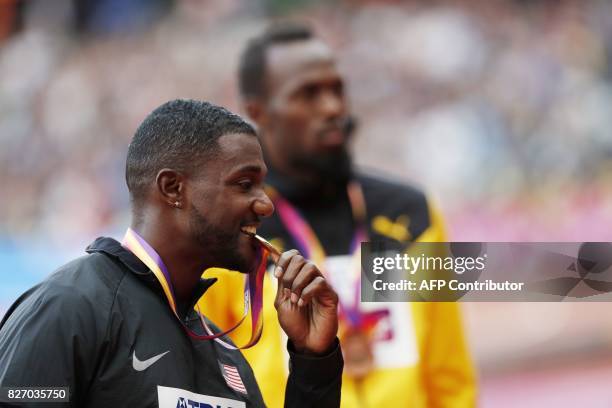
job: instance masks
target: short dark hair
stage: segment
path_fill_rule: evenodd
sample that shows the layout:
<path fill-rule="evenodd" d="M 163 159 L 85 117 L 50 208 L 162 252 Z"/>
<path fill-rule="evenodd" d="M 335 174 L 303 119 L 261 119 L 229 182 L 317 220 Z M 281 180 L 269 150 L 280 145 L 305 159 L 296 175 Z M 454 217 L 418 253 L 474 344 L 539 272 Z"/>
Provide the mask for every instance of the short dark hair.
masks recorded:
<path fill-rule="evenodd" d="M 218 148 L 217 140 L 224 135 L 232 133 L 256 134 L 252 126 L 239 116 L 221 107 L 207 102 L 192 100 L 182 100 L 178 99 L 163 104 L 148 115 L 138 128 L 128 148 L 126 164 L 126 183 L 133 203 L 137 204 L 145 197 L 148 186 L 154 181 L 159 169 L 170 168 L 187 172 L 202 164 L 202 159 Z"/>
<path fill-rule="evenodd" d="M 314 33 L 311 28 L 303 24 L 292 22 L 283 22 L 271 26 L 261 34 L 251 39 L 241 55 L 238 72 L 240 94 L 245 98 L 257 98 L 264 97 L 266 93 L 266 84 L 265 80 L 266 68 L 266 53 L 268 49 L 274 45 L 291 43 L 292 42 L 308 40 L 315 37 Z"/>

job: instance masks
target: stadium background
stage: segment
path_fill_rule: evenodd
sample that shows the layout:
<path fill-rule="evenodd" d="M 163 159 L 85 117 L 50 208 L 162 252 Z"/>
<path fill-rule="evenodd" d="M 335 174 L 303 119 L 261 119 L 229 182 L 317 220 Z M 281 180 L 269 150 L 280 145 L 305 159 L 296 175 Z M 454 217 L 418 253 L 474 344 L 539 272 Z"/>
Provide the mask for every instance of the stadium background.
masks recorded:
<path fill-rule="evenodd" d="M 98 234 L 120 237 L 129 219 L 127 193 L 123 179 L 125 148 L 139 122 L 158 104 L 176 97 L 206 99 L 239 111 L 235 75 L 238 53 L 246 40 L 274 19 L 292 17 L 308 21 L 336 48 L 359 126 L 353 145 L 358 164 L 425 187 L 437 200 L 447 219 L 451 240 L 498 241 L 612 241 L 612 1 L 479 0 L 395 1 L 199 0 L 46 0 L 32 1 L 0 0 L 0 287 L 0 316 L 21 292 L 44 277 L 63 262 L 75 256 Z M 480 376 L 482 407 L 612 406 L 609 379 L 612 375 L 612 314 L 608 303 L 484 303 L 463 305 L 468 335 Z"/>

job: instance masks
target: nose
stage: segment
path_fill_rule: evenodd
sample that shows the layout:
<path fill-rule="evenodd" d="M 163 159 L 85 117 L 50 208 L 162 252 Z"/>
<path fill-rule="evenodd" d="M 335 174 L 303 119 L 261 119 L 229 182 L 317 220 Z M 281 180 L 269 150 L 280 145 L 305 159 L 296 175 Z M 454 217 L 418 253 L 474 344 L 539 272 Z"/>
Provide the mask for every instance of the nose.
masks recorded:
<path fill-rule="evenodd" d="M 270 217 L 273 213 L 275 208 L 273 203 L 266 193 L 262 190 L 260 196 L 254 201 L 253 206 L 253 210 L 258 216 L 265 217 Z"/>
<path fill-rule="evenodd" d="M 340 95 L 332 90 L 328 90 L 321 94 L 320 103 L 320 109 L 322 113 L 326 118 L 335 119 L 342 116 L 344 114 L 345 106 L 344 99 L 342 95 Z"/>

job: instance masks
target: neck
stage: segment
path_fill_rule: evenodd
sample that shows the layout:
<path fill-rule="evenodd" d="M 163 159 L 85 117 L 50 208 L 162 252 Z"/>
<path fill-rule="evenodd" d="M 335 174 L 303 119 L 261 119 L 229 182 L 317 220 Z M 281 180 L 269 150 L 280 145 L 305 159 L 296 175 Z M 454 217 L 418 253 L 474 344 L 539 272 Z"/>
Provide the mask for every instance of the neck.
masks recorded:
<path fill-rule="evenodd" d="M 291 159 L 284 155 L 279 154 L 279 152 L 269 149 L 266 143 L 262 143 L 264 158 L 270 169 L 267 182 L 281 190 L 285 188 L 291 191 L 279 191 L 284 195 L 297 195 L 303 197 L 322 195 L 332 199 L 339 194 L 343 193 L 352 174 L 351 167 L 351 159 L 348 151 L 344 149 L 333 152 L 323 153 L 319 155 L 309 155 L 296 156 Z"/>
<path fill-rule="evenodd" d="M 301 170 L 288 167 L 284 167 L 283 169 L 276 167 L 273 169 L 282 177 L 292 184 L 303 188 L 310 189 L 318 188 L 326 184 L 326 180 L 318 174 L 314 172 Z"/>
<path fill-rule="evenodd" d="M 334 200 L 346 192 L 346 185 L 348 180 L 340 180 L 329 178 L 324 178 L 315 173 L 310 173 L 306 174 L 287 171 L 270 165 L 266 182 L 275 188 L 283 196 L 293 202 L 301 202 L 305 203 L 312 202 L 320 202 L 321 204 L 330 200 Z"/>
<path fill-rule="evenodd" d="M 175 295 L 179 304 L 190 301 L 196 286 L 200 279 L 202 273 L 206 268 L 201 259 L 201 254 L 198 255 L 191 245 L 180 238 L 180 234 L 176 233 L 165 228 L 156 223 L 147 222 L 145 218 L 142 223 L 132 223 L 131 228 L 139 234 L 159 255 L 169 272 Z M 167 238 L 172 236 L 172 240 Z"/>

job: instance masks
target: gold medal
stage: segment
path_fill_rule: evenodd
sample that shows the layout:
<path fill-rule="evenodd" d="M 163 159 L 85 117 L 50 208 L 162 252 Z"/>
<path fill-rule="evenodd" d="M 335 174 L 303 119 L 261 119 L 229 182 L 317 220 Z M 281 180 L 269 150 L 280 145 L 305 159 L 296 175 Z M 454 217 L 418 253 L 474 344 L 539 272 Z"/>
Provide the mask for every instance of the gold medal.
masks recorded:
<path fill-rule="evenodd" d="M 345 363 L 344 368 L 345 373 L 355 379 L 359 380 L 365 377 L 373 369 L 374 361 L 371 342 L 368 335 L 359 329 L 351 328 L 344 333 L 342 344 L 342 349 Z"/>

